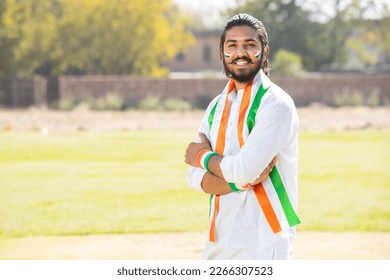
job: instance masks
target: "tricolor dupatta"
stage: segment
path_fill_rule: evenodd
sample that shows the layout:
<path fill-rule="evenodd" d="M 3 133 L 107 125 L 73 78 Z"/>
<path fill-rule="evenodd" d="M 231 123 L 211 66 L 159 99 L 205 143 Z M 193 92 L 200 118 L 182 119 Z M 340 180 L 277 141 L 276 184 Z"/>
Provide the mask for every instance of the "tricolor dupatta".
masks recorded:
<path fill-rule="evenodd" d="M 266 188 L 261 183 L 253 187 L 256 198 L 262 210 L 269 225 L 274 233 L 281 232 L 279 231 L 301 223 L 290 201 L 282 180 L 275 165 L 269 176 L 273 185 Z M 268 90 L 271 84 L 268 78 L 262 72 L 261 75 L 257 75 L 254 79 L 260 76 L 262 81 L 255 81 L 255 87 L 253 79 L 249 82 L 244 91 L 240 107 L 237 126 L 239 145 L 243 146 L 246 138 L 254 127 L 256 115 L 261 103 L 262 98 Z M 230 80 L 219 98 L 213 107 L 208 117 L 209 128 L 218 129 L 217 139 L 215 143 L 215 150 L 219 155 L 224 155 L 226 132 L 228 117 L 228 95 L 235 91 L 235 84 L 233 80 Z M 209 239 L 212 243 L 216 241 L 215 226 L 216 218 L 219 211 L 220 195 L 210 195 L 210 218 Z M 219 123 L 219 127 L 213 127 L 213 123 L 217 108 L 223 112 Z"/>

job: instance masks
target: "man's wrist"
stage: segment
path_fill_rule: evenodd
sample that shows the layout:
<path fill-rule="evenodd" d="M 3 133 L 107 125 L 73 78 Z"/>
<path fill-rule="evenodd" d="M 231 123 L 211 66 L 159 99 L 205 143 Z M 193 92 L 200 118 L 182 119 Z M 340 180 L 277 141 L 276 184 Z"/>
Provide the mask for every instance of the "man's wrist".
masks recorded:
<path fill-rule="evenodd" d="M 208 166 L 210 160 L 214 155 L 218 155 L 218 153 L 210 151 L 211 150 L 203 149 L 205 150 L 201 150 L 198 154 L 196 160 L 198 166 L 205 169 L 207 172 L 211 173 L 211 172 Z"/>
<path fill-rule="evenodd" d="M 202 149 L 204 150 L 199 151 L 198 155 L 197 153 L 196 162 L 197 166 L 203 168 L 202 165 L 202 157 L 208 152 L 210 152 L 210 150 L 206 149 Z"/>

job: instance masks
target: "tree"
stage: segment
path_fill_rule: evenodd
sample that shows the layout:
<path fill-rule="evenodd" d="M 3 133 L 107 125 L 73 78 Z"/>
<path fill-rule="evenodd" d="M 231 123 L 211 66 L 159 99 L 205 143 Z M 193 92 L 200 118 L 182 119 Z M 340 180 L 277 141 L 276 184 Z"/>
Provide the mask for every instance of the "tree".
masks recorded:
<path fill-rule="evenodd" d="M 390 24 L 390 3 L 383 2 L 382 5 L 376 2 L 370 3 L 369 7 L 374 10 L 374 14 L 378 15 L 380 18 L 367 20 L 358 27 L 362 35 L 361 38 L 366 44 L 373 46 L 383 54 L 382 57 L 376 57 L 377 65 L 383 65 L 390 64 L 390 34 L 388 31 Z M 364 49 L 362 53 L 359 54 L 365 58 L 369 58 L 365 60 L 369 63 L 375 60 L 370 61 L 369 56 Z"/>
<path fill-rule="evenodd" d="M 42 1 L 38 0 L 20 1 L 11 0 L 17 11 L 16 14 L 19 19 L 18 25 L 19 29 L 19 41 L 14 50 L 15 55 L 16 73 L 20 76 L 29 76 L 35 74 L 39 74 L 49 76 L 52 72 L 54 65 L 53 57 L 55 52 L 55 45 L 58 35 L 57 27 L 61 9 L 60 4 L 57 0 L 48 0 Z"/>
<path fill-rule="evenodd" d="M 177 14 L 172 14 L 172 5 L 171 0 L 135 0 L 117 1 L 95 0 L 31 0 L 27 1 L 7 0 L 11 2 L 18 19 L 18 44 L 13 46 L 14 58 L 14 64 L 18 65 L 13 74 L 28 76 L 39 74 L 47 76 L 63 74 L 129 74 L 158 76 L 167 73 L 161 66 L 164 61 L 168 60 L 193 40 L 191 33 L 185 31 L 185 20 Z"/>
<path fill-rule="evenodd" d="M 389 20 L 389 4 L 385 4 L 385 0 L 353 0 L 349 1 L 337 0 L 326 1 L 326 5 L 331 8 L 328 16 L 324 18 L 323 7 L 320 5 L 325 2 L 317 0 L 312 1 L 319 8 L 311 11 L 311 18 L 315 19 L 322 15 L 322 33 L 313 29 L 314 33 L 310 33 L 310 37 L 309 45 L 314 46 L 315 38 L 319 39 L 315 47 L 309 48 L 308 58 L 313 57 L 321 57 L 317 62 L 311 61 L 314 69 L 320 69 L 326 65 L 333 65 L 333 67 L 339 68 L 350 59 L 352 53 L 358 57 L 360 64 L 365 65 L 374 64 L 378 62 L 377 56 L 380 51 L 390 53 L 390 47 L 385 47 L 390 41 L 390 37 L 388 32 Z M 375 20 L 371 18 L 374 14 Z"/>
<path fill-rule="evenodd" d="M 330 65 L 340 68 L 349 58 L 351 48 L 355 50 L 364 63 L 376 63 L 372 54 L 365 53 L 367 44 L 374 44 L 378 50 L 382 50 L 385 53 L 390 53 L 390 37 L 388 29 L 390 19 L 389 6 L 385 0 L 334 0 L 326 1 L 316 0 L 300 2 L 302 4 L 312 3 L 310 8 L 299 6 L 295 0 L 243 0 L 239 6 L 228 11 L 230 15 L 245 11 L 260 19 L 265 24 L 270 38 L 271 58 L 281 48 L 300 54 L 302 58 L 304 68 L 308 70 L 320 70 Z M 378 16 L 376 20 L 369 20 L 370 13 Z M 331 10 L 327 15 L 324 11 L 325 6 Z"/>
<path fill-rule="evenodd" d="M 302 61 L 301 56 L 297 54 L 289 51 L 287 51 L 281 48 L 277 52 L 274 56 L 274 59 L 271 64 L 273 65 L 271 72 L 277 74 L 285 75 L 290 76 L 296 75 L 302 72 Z"/>
<path fill-rule="evenodd" d="M 312 23 L 309 19 L 309 13 L 298 6 L 295 0 L 265 0 L 261 1 L 255 0 L 248 0 L 236 8 L 229 10 L 228 13 L 232 15 L 244 11 L 254 16 L 262 21 L 266 28 L 269 36 L 270 46 L 271 51 L 270 56 L 272 60 L 275 53 L 281 48 L 302 55 L 304 67 L 309 68 L 315 63 L 309 63 L 305 56 L 309 51 L 309 46 L 307 43 L 308 34 L 313 28 L 321 29 L 321 26 L 317 24 L 312 27 Z"/>
<path fill-rule="evenodd" d="M 18 27 L 18 24 L 20 20 L 17 14 L 17 10 L 15 6 L 12 1 L 8 0 L 2 0 L 0 3 L 0 77 L 5 76 L 11 75 L 13 72 L 15 67 L 14 58 L 15 57 L 14 50 L 18 43 L 20 35 L 20 31 Z"/>
<path fill-rule="evenodd" d="M 169 15 L 170 1 L 149 1 L 145 0 L 121 1 L 107 1 L 103 0 L 93 1 L 82 1 L 72 0 L 64 2 L 64 19 L 60 22 L 59 31 L 60 42 L 68 52 L 64 53 L 66 58 L 59 66 L 58 72 L 63 72 L 70 68 L 83 70 L 88 73 L 99 74 L 111 74 L 161 75 L 165 73 L 161 67 L 162 63 L 172 57 L 187 44 L 192 40 L 191 34 L 185 32 L 183 19 Z M 75 10 L 84 11 L 82 15 L 74 13 Z"/>

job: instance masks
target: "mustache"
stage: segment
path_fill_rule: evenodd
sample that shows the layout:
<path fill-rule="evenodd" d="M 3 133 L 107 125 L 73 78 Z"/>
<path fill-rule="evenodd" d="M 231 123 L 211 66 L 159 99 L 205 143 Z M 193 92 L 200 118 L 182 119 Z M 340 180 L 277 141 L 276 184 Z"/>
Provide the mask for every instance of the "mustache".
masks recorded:
<path fill-rule="evenodd" d="M 239 60 L 244 60 L 248 62 L 249 63 L 253 64 L 252 60 L 248 57 L 244 57 L 246 56 L 238 58 L 237 58 L 232 61 L 233 62 L 227 63 L 230 64 L 234 64 Z"/>

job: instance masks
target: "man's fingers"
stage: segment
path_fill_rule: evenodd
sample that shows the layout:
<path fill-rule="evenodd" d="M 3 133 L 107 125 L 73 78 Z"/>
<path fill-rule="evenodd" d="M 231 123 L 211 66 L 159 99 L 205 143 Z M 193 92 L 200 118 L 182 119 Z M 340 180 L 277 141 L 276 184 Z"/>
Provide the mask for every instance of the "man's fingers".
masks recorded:
<path fill-rule="evenodd" d="M 270 173 L 275 165 L 278 159 L 276 155 L 272 160 L 268 166 L 268 172 Z"/>
<path fill-rule="evenodd" d="M 199 133 L 199 136 L 202 142 L 203 143 L 204 143 L 208 144 L 209 142 L 209 141 L 206 136 L 205 134 L 201 133 Z"/>
<path fill-rule="evenodd" d="M 253 186 L 258 184 L 264 181 L 271 172 L 276 163 L 278 159 L 276 155 L 272 160 L 259 176 L 255 181 L 249 184 L 249 185 Z"/>
<path fill-rule="evenodd" d="M 275 156 L 264 171 L 263 173 L 267 173 L 267 175 L 271 172 L 276 163 L 278 159 L 277 156 Z"/>

